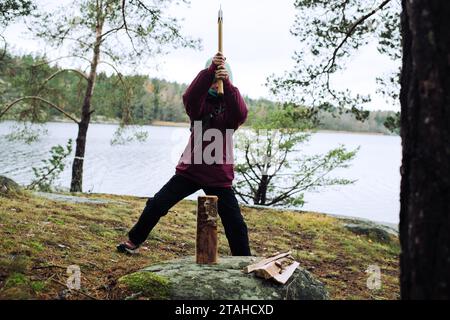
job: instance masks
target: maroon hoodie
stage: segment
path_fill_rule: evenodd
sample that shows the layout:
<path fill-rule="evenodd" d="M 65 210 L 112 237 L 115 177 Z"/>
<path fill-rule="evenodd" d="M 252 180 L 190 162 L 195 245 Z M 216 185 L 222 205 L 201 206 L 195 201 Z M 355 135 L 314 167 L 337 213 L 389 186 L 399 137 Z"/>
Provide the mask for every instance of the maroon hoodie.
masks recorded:
<path fill-rule="evenodd" d="M 183 96 L 183 102 L 187 113 L 191 122 L 203 120 L 211 114 L 215 114 L 208 122 L 207 128 L 212 128 L 217 129 L 221 132 L 223 147 L 223 159 L 222 163 L 216 163 L 208 164 L 202 159 L 200 164 L 194 163 L 194 133 L 192 129 L 188 144 L 176 168 L 176 173 L 184 176 L 194 181 L 202 186 L 217 187 L 231 187 L 234 177 L 233 162 L 233 148 L 232 135 L 226 133 L 227 129 L 231 129 L 235 130 L 246 121 L 248 111 L 247 107 L 237 87 L 232 85 L 229 79 L 223 80 L 224 92 L 223 98 L 218 98 L 209 94 L 208 91 L 214 80 L 215 76 L 216 65 L 212 63 L 209 68 L 202 70 L 193 81 L 187 89 Z M 212 141 L 202 141 L 202 151 L 211 143 L 215 140 L 211 138 Z"/>

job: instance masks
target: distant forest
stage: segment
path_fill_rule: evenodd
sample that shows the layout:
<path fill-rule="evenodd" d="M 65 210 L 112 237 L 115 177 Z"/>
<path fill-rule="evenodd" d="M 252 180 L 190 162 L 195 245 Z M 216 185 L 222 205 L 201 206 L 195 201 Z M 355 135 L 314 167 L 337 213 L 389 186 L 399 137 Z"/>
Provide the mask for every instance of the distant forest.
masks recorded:
<path fill-rule="evenodd" d="M 184 111 L 181 97 L 188 85 L 150 77 L 146 75 L 109 75 L 101 71 L 98 75 L 92 104 L 95 111 L 92 115 L 93 121 L 101 122 L 113 121 L 131 124 L 151 124 L 155 121 L 180 122 L 187 122 L 188 118 Z M 45 58 L 28 55 L 18 56 L 5 53 L 0 62 L 0 112 L 6 103 L 20 97 L 37 95 L 46 98 L 73 115 L 79 116 L 80 109 L 85 88 L 85 84 L 75 72 L 65 72 L 53 77 L 60 69 L 59 65 L 50 64 Z M 363 122 L 356 120 L 352 114 L 344 114 L 336 117 L 324 111 L 319 114 L 320 123 L 318 129 L 326 130 L 368 132 L 391 134 L 384 124 L 386 118 L 396 113 L 392 111 L 371 111 L 368 119 Z M 30 100 L 17 106 L 5 115 L 4 119 L 17 119 L 39 121 L 57 121 L 62 119 L 59 112 L 38 101 Z M 247 124 L 251 124 L 253 120 L 264 116 L 266 110 L 278 107 L 275 102 L 265 99 L 253 99 L 244 95 L 250 114 Z M 35 104 L 30 108 L 30 104 Z M 45 86 L 41 85 L 46 82 Z"/>

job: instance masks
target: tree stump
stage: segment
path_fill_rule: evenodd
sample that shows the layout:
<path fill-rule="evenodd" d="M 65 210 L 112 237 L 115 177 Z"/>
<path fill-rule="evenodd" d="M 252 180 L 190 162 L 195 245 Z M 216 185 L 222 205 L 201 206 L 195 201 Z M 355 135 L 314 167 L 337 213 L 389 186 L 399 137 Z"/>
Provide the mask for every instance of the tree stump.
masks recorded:
<path fill-rule="evenodd" d="M 197 224 L 196 247 L 196 264 L 213 264 L 217 263 L 218 248 L 217 227 L 217 203 L 218 199 L 217 196 L 199 196 L 198 199 Z"/>

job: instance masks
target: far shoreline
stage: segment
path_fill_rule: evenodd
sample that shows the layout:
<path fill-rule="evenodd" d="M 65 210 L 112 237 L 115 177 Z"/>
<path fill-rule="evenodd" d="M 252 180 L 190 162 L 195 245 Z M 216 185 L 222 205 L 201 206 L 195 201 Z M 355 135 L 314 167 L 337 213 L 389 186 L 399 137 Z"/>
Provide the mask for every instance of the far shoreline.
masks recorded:
<path fill-rule="evenodd" d="M 327 133 L 334 134 L 332 133 L 349 134 L 361 134 L 365 135 L 388 136 L 400 136 L 395 134 L 388 134 L 379 132 L 359 131 L 334 130 L 329 129 L 318 129 L 312 133 Z M 142 126 L 167 127 L 178 127 L 183 128 L 183 127 L 187 128 L 191 125 L 187 122 L 176 122 L 156 120 L 149 124 L 143 124 Z M 106 119 L 93 119 L 89 124 L 96 124 L 119 125 L 120 121 L 116 120 Z M 73 121 L 63 118 L 56 118 L 51 120 L 47 123 L 73 123 Z M 12 122 L 17 120 L 8 119 L 4 119 L 0 121 L 1 122 L 10 121 Z M 245 124 L 243 127 L 244 128 L 248 127 Z"/>

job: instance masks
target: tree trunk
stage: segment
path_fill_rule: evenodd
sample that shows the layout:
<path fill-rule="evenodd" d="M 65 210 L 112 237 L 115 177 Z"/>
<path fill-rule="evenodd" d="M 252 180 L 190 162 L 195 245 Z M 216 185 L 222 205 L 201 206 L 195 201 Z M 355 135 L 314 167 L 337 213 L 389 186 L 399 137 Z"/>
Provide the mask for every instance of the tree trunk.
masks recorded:
<path fill-rule="evenodd" d="M 268 175 L 264 174 L 263 174 L 261 178 L 261 180 L 259 184 L 258 189 L 255 196 L 254 203 L 255 204 L 261 205 L 265 205 L 266 203 L 267 192 L 268 182 Z"/>
<path fill-rule="evenodd" d="M 96 72 L 100 56 L 101 34 L 102 34 L 103 20 L 96 26 L 96 41 L 94 46 L 93 59 L 92 57 L 90 72 L 88 77 L 86 90 L 82 108 L 81 119 L 79 126 L 76 142 L 75 158 L 74 159 L 72 169 L 71 192 L 82 192 L 83 172 L 84 157 L 86 144 L 87 132 L 89 126 L 91 113 L 91 101 L 94 89 L 96 78 Z"/>
<path fill-rule="evenodd" d="M 403 62 L 401 80 L 401 131 L 403 154 L 401 173 L 402 177 L 401 188 L 400 230 L 401 252 L 400 260 L 401 274 L 401 299 L 450 299 L 450 136 L 450 1 L 428 0 L 402 0 L 402 8 Z"/>

